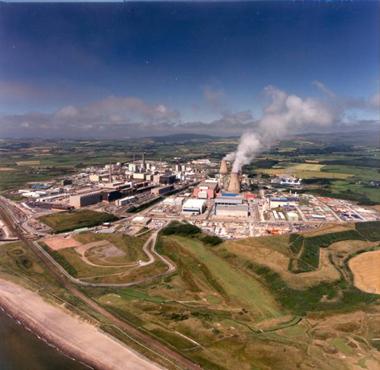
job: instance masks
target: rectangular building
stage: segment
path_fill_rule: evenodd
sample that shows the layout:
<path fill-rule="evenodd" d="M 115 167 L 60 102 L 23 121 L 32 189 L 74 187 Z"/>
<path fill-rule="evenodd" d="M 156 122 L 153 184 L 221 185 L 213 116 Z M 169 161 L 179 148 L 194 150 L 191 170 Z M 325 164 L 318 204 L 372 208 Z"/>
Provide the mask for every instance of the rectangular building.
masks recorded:
<path fill-rule="evenodd" d="M 133 202 L 136 198 L 135 196 L 129 196 L 122 198 L 115 201 L 115 204 L 118 206 L 124 206 L 129 204 Z"/>
<path fill-rule="evenodd" d="M 174 186 L 172 185 L 166 185 L 168 186 L 163 186 L 151 189 L 151 193 L 154 195 L 163 195 L 169 193 L 174 190 Z"/>
<path fill-rule="evenodd" d="M 182 213 L 184 214 L 197 215 L 201 214 L 205 211 L 206 207 L 206 201 L 201 199 L 196 199 L 190 198 L 192 199 L 187 199 L 184 203 L 182 207 Z"/>
<path fill-rule="evenodd" d="M 239 204 L 241 205 L 216 205 L 215 208 L 214 215 L 220 217 L 233 217 L 231 218 L 240 217 L 248 217 L 249 215 L 249 210 L 248 205 L 244 204 Z"/>
<path fill-rule="evenodd" d="M 193 196 L 198 198 L 201 199 L 214 199 L 218 190 L 218 182 L 214 181 L 206 181 L 201 183 L 195 188 L 193 192 Z"/>
<path fill-rule="evenodd" d="M 101 202 L 103 196 L 101 191 L 98 191 L 94 192 L 86 193 L 75 195 L 70 196 L 70 200 L 69 201 L 70 205 L 74 207 L 75 208 L 79 208 L 87 206 Z"/>

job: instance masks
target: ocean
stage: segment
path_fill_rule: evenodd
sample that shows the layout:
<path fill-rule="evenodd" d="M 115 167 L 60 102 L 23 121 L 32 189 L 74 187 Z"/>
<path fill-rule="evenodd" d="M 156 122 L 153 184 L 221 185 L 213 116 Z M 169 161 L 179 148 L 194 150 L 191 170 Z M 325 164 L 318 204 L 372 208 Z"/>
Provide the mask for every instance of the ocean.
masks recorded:
<path fill-rule="evenodd" d="M 7 314 L 0 310 L 0 370 L 88 370 L 88 367 L 66 356 L 40 339 L 34 334 L 27 330 L 13 319 L 7 316 Z"/>

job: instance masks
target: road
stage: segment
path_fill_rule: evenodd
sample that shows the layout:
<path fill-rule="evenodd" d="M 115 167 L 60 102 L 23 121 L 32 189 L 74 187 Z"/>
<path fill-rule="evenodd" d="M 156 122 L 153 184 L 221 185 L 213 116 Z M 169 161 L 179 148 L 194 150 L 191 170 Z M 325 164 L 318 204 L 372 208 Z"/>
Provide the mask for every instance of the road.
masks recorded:
<path fill-rule="evenodd" d="M 140 263 L 140 266 L 137 268 L 148 265 L 155 262 L 156 257 L 162 260 L 164 264 L 166 264 L 168 268 L 167 270 L 161 273 L 156 274 L 143 279 L 130 282 L 126 283 L 95 283 L 82 280 L 74 277 L 67 272 L 59 263 L 54 260 L 50 254 L 41 247 L 37 241 L 32 241 L 36 249 L 38 249 L 40 254 L 45 256 L 43 257 L 48 260 L 51 265 L 54 265 L 55 269 L 69 281 L 74 284 L 85 287 L 95 287 L 121 288 L 130 287 L 146 283 L 171 274 L 176 270 L 176 266 L 167 258 L 157 253 L 155 249 L 156 241 L 159 231 L 155 231 L 151 236 L 145 243 L 143 247 L 144 252 L 148 255 L 149 261 Z"/>
<path fill-rule="evenodd" d="M 120 319 L 113 315 L 100 305 L 80 291 L 54 263 L 37 246 L 34 242 L 25 235 L 17 219 L 8 208 L 5 203 L 0 200 L 0 216 L 10 229 L 37 257 L 44 264 L 46 268 L 57 281 L 61 285 L 72 295 L 78 298 L 89 307 L 109 320 L 114 325 L 124 331 L 137 343 L 144 348 L 150 351 L 156 356 L 161 357 L 179 369 L 197 370 L 201 369 L 201 367 L 182 355 L 145 333 L 141 331 L 129 323 Z"/>

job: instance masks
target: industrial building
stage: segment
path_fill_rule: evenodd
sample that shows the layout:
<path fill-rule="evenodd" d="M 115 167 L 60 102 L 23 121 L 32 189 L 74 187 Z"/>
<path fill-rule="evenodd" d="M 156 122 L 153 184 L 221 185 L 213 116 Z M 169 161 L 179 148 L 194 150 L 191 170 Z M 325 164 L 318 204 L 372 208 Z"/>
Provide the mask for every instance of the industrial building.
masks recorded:
<path fill-rule="evenodd" d="M 274 208 L 288 206 L 295 206 L 298 204 L 299 200 L 299 198 L 297 197 L 278 197 L 274 198 L 269 198 L 270 208 Z"/>
<path fill-rule="evenodd" d="M 172 174 L 164 174 L 159 176 L 159 183 L 165 185 L 174 184 L 176 181 L 177 180 L 176 175 Z"/>
<path fill-rule="evenodd" d="M 169 193 L 174 190 L 174 186 L 172 185 L 166 185 L 168 186 L 163 186 L 151 189 L 151 193 L 154 195 L 163 195 Z"/>
<path fill-rule="evenodd" d="M 109 202 L 112 202 L 122 197 L 122 193 L 118 190 L 110 189 L 105 189 L 103 190 L 102 191 L 102 200 Z"/>
<path fill-rule="evenodd" d="M 124 206 L 129 204 L 133 202 L 136 198 L 135 196 L 129 196 L 116 200 L 115 204 L 118 206 Z"/>
<path fill-rule="evenodd" d="M 226 206 L 239 205 L 243 203 L 243 197 L 239 196 L 235 194 L 227 193 L 222 193 L 222 195 L 215 198 L 215 205 L 224 205 Z"/>
<path fill-rule="evenodd" d="M 248 217 L 249 215 L 249 208 L 247 204 L 240 204 L 236 205 L 219 205 L 215 206 L 214 211 L 215 216 L 222 217 Z"/>
<path fill-rule="evenodd" d="M 249 209 L 248 204 L 243 203 L 244 198 L 236 194 L 230 193 L 221 193 L 223 194 L 215 199 L 214 215 L 222 217 L 248 217 L 249 213 Z"/>
<path fill-rule="evenodd" d="M 103 195 L 101 191 L 98 191 L 94 192 L 86 193 L 75 195 L 70 196 L 69 202 L 72 207 L 76 208 L 80 208 L 82 207 L 92 205 L 101 202 L 103 198 Z"/>
<path fill-rule="evenodd" d="M 195 188 L 193 192 L 193 196 L 200 199 L 214 199 L 219 188 L 219 186 L 217 182 L 213 181 L 206 181 L 201 183 Z"/>
<path fill-rule="evenodd" d="M 206 200 L 200 199 L 196 199 L 190 198 L 192 199 L 187 199 L 184 203 L 182 207 L 182 212 L 183 214 L 196 215 L 202 214 L 206 209 Z"/>

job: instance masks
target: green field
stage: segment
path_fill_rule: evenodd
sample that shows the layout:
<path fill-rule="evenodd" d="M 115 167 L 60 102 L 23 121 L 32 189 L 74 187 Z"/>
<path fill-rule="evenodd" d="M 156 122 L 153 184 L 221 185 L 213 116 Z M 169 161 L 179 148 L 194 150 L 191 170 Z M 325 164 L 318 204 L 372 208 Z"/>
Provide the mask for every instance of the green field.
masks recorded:
<path fill-rule="evenodd" d="M 260 250 L 265 252 L 267 263 L 272 266 L 278 260 L 278 256 L 289 261 L 295 253 L 303 257 L 304 240 L 308 240 L 308 249 L 312 246 L 328 249 L 340 240 L 359 240 L 365 249 L 365 239 L 378 240 L 377 223 L 358 224 L 358 232 L 349 228 L 345 231 L 331 232 L 327 231 L 316 234 L 255 238 L 236 241 L 228 241 L 211 247 L 202 242 L 203 236 L 197 229 L 190 226 L 179 227 L 175 222 L 160 237 L 157 248 L 160 253 L 168 256 L 177 265 L 177 271 L 173 275 L 154 282 L 130 289 L 91 289 L 91 295 L 100 303 L 123 319 L 128 320 L 194 360 L 207 369 L 233 369 L 240 368 L 250 370 L 252 362 L 259 369 L 293 369 L 294 363 L 302 363 L 307 358 L 317 369 L 344 368 L 346 361 L 340 356 L 350 353 L 340 338 L 353 335 L 364 339 L 365 334 L 355 329 L 348 333 L 344 330 L 354 319 L 357 309 L 363 311 L 378 304 L 377 297 L 354 288 L 350 279 L 340 279 L 330 282 L 324 282 L 308 287 L 308 272 L 304 272 L 298 279 L 305 284 L 302 289 L 291 288 L 281 275 L 256 259 Z M 323 336 L 335 348 L 333 352 L 318 349 L 319 333 L 326 325 L 330 328 L 328 333 L 323 332 Z M 354 349 L 350 355 L 359 362 L 361 352 Z M 304 318 L 312 321 L 316 329 L 310 330 Z M 340 264 L 336 267 L 348 271 L 344 261 Z M 335 321 L 336 312 L 340 319 Z M 329 366 L 324 365 L 327 357 Z M 342 325 L 342 315 L 346 315 Z M 368 319 L 369 325 L 375 325 Z"/>
<path fill-rule="evenodd" d="M 210 270 L 210 273 L 213 277 L 221 286 L 226 295 L 237 302 L 241 302 L 246 308 L 255 313 L 262 318 L 275 317 L 281 314 L 279 309 L 269 293 L 262 284 L 253 279 L 248 279 L 241 273 L 232 268 L 228 263 L 216 255 L 197 240 L 181 237 L 172 238 L 183 248 L 190 253 Z"/>
<path fill-rule="evenodd" d="M 302 369 L 305 362 L 312 368 L 325 370 L 350 368 L 352 363 L 365 363 L 364 358 L 376 365 L 376 339 L 379 334 L 380 318 L 373 314 L 379 307 L 379 297 L 362 292 L 353 287 L 347 264 L 349 257 L 376 247 L 375 241 L 380 240 L 379 223 L 358 223 L 355 229 L 341 226 L 335 233 L 333 228 L 300 235 L 254 238 L 225 242 L 212 246 L 203 242 L 205 236 L 196 229 L 174 227 L 175 232 L 160 236 L 156 250 L 167 256 L 175 263 L 177 270 L 171 275 L 130 288 L 83 288 L 84 292 L 118 317 L 131 323 L 190 358 L 206 369 L 242 370 L 260 369 L 287 370 Z M 8 243 L 0 247 L 0 272 L 12 275 L 34 286 L 41 286 L 59 296 L 69 300 L 71 309 L 80 309 L 81 315 L 93 315 L 92 310 L 64 293 L 63 289 L 49 283 L 49 274 L 39 263 L 31 252 L 19 243 Z M 308 286 L 309 274 L 319 273 L 315 271 L 292 275 L 304 284 L 299 289 L 291 288 L 282 275 L 273 270 L 274 264 L 291 259 L 294 254 L 301 254 L 305 239 L 331 253 L 331 262 L 343 273 L 338 280 Z M 144 240 L 132 240 L 119 235 L 103 235 L 84 233 L 76 236 L 84 243 L 107 239 L 119 248 L 142 245 Z M 59 255 L 64 258 L 57 262 L 75 269 L 78 275 L 94 272 L 85 272 L 73 249 L 59 250 Z M 131 345 L 130 339 L 99 316 L 95 315 L 101 327 Z M 341 249 L 334 247 L 342 242 L 347 250 L 343 255 Z M 140 256 L 133 251 L 126 259 Z M 110 274 L 110 270 L 103 269 L 103 273 Z M 178 232 L 191 234 L 178 236 Z M 357 346 L 349 345 L 353 340 Z"/>
<path fill-rule="evenodd" d="M 166 265 L 159 260 L 150 265 L 136 268 L 137 261 L 147 261 L 147 257 L 143 250 L 143 246 L 150 235 L 146 234 L 139 237 L 133 237 L 119 233 L 105 234 L 99 233 L 83 232 L 74 236 L 75 239 L 84 245 L 90 244 L 94 246 L 86 250 L 85 255 L 86 260 L 73 248 L 67 248 L 56 251 L 51 250 L 44 242 L 40 242 L 44 249 L 60 264 L 64 267 L 69 274 L 77 278 L 91 282 L 98 283 L 125 283 L 143 279 L 166 271 Z M 109 243 L 96 244 L 92 244 L 103 241 Z"/>
<path fill-rule="evenodd" d="M 101 224 L 105 222 L 109 222 L 113 221 L 117 219 L 116 217 L 110 214 L 102 212 L 98 212 L 89 210 L 78 210 L 76 211 L 70 211 L 60 212 L 40 217 L 39 220 L 47 225 L 52 228 L 55 233 L 67 232 L 76 229 L 96 226 Z"/>

